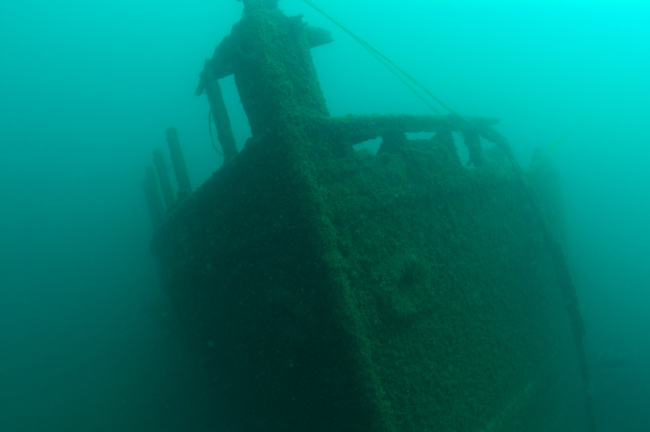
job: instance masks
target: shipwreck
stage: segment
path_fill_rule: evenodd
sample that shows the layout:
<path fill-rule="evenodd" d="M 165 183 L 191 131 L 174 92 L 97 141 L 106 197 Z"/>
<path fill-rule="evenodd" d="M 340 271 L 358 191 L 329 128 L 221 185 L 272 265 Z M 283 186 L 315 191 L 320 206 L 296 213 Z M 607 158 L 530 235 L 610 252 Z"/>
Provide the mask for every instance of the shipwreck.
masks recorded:
<path fill-rule="evenodd" d="M 585 332 L 573 283 L 562 251 L 562 230 L 552 183 L 542 160 L 523 170 L 513 156 L 507 140 L 494 128 L 497 118 L 448 115 L 362 115 L 330 117 L 309 49 L 330 41 L 328 31 L 306 25 L 300 17 L 287 17 L 272 0 L 244 0 L 243 16 L 205 64 L 196 94 L 207 94 L 225 163 L 202 185 L 192 192 L 174 128 L 167 131 L 180 191 L 173 195 L 161 153 L 155 157 L 159 178 L 151 167 L 143 183 L 155 226 L 151 248 L 158 261 L 162 285 L 188 341 L 201 351 L 214 378 L 214 388 L 225 403 L 214 408 L 231 431 L 476 431 L 594 431 L 587 367 L 582 341 Z M 218 81 L 232 73 L 253 135 L 238 153 Z M 377 155 L 355 152 L 354 145 L 379 136 L 382 141 Z M 455 146 L 467 146 L 470 166 L 462 164 Z M 434 133 L 430 139 L 407 139 L 412 132 Z"/>

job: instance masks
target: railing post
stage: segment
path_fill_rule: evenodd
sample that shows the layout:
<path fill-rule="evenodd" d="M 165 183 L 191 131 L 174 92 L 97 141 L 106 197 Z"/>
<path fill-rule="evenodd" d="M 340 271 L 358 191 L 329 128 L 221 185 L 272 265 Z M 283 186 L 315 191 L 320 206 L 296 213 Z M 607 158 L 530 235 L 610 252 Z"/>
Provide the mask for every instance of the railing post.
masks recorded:
<path fill-rule="evenodd" d="M 176 129 L 173 127 L 169 127 L 166 131 L 168 143 L 171 155 L 172 163 L 178 184 L 179 187 L 178 194 L 179 201 L 187 197 L 191 194 L 191 188 L 188 174 L 182 151 L 181 150 Z"/>
<path fill-rule="evenodd" d="M 224 163 L 234 158 L 237 154 L 236 144 L 232 130 L 230 121 L 223 97 L 219 82 L 210 65 L 210 61 L 206 61 L 204 71 L 205 89 L 209 103 L 211 108 L 212 116 L 216 126 L 218 139 L 221 145 L 224 157 Z"/>
<path fill-rule="evenodd" d="M 153 157 L 162 193 L 166 206 L 168 210 L 174 206 L 175 200 L 172 190 L 171 184 L 161 148 L 153 150 Z"/>
<path fill-rule="evenodd" d="M 158 186 L 156 176 L 153 167 L 149 166 L 146 169 L 146 179 L 142 181 L 142 186 L 145 197 L 151 218 L 153 227 L 155 228 L 159 226 L 164 215 L 164 208 L 162 200 L 158 192 Z"/>

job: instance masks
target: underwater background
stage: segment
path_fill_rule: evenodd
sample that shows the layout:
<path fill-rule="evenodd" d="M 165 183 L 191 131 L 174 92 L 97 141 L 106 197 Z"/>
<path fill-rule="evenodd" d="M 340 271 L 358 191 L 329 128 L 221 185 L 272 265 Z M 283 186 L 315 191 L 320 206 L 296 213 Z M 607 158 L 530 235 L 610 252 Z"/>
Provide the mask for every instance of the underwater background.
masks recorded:
<path fill-rule="evenodd" d="M 235 0 L 172 2 L 3 1 L 0 5 L 0 426 L 0 431 L 212 431 L 215 424 L 209 381 L 200 373 L 202 359 L 186 347 L 169 316 L 149 247 L 152 230 L 140 184 L 154 148 L 165 147 L 165 128 L 176 126 L 194 189 L 223 162 L 210 143 L 207 98 L 193 96 L 203 64 L 240 16 L 243 5 Z M 527 166 L 537 147 L 551 156 L 563 185 L 567 230 L 567 253 L 588 329 L 585 344 L 593 378 L 594 403 L 600 431 L 650 431 L 650 141 L 646 127 L 650 113 L 650 5 L 641 1 L 319 1 L 319 5 L 418 79 L 461 114 L 500 117 L 497 129 L 508 138 L 522 165 Z M 387 113 L 431 114 L 430 110 L 355 41 L 300 0 L 280 0 L 280 8 L 290 15 L 303 13 L 305 22 L 331 30 L 335 42 L 311 50 L 331 115 Z M 238 146 L 251 134 L 231 75 L 221 82 Z"/>

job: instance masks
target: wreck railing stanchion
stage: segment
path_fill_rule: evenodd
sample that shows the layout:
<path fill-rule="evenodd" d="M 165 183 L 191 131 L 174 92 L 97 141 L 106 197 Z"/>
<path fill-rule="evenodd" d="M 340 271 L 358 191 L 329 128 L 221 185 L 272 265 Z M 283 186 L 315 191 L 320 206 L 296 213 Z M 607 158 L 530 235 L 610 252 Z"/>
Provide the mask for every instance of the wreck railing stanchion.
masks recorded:
<path fill-rule="evenodd" d="M 225 163 L 234 158 L 238 153 L 229 117 L 217 75 L 215 74 L 210 61 L 206 60 L 203 72 L 201 74 L 201 83 L 197 92 L 198 96 L 205 90 L 211 109 L 211 114 L 217 130 L 217 136 L 222 148 Z"/>
<path fill-rule="evenodd" d="M 164 207 L 162 199 L 158 191 L 158 186 L 156 176 L 153 167 L 149 166 L 146 169 L 146 179 L 142 181 L 142 186 L 148 208 L 154 229 L 160 225 L 164 215 Z"/>
<path fill-rule="evenodd" d="M 470 163 L 476 166 L 483 166 L 485 159 L 481 146 L 479 133 L 474 130 L 478 128 L 485 128 L 498 123 L 500 119 L 489 117 L 469 117 L 463 121 L 458 121 L 457 115 L 412 115 L 402 114 L 400 115 L 349 115 L 341 117 L 316 117 L 311 120 L 339 147 L 344 147 L 379 137 L 388 137 L 390 141 L 387 148 L 382 148 L 382 152 L 389 151 L 390 145 L 394 144 L 397 134 L 425 132 L 427 133 L 456 132 L 463 135 L 470 154 Z M 342 149 L 335 149 L 340 153 Z"/>
<path fill-rule="evenodd" d="M 466 130 L 461 132 L 465 145 L 469 152 L 469 158 L 468 165 L 472 165 L 475 167 L 480 167 L 485 165 L 485 157 L 481 145 L 480 138 L 479 134 L 475 131 L 471 130 Z"/>
<path fill-rule="evenodd" d="M 167 168 L 164 159 L 163 154 L 161 149 L 155 149 L 153 152 L 153 157 L 160 186 L 167 210 L 171 209 L 174 205 L 175 201 Z"/>
<path fill-rule="evenodd" d="M 178 199 L 181 200 L 189 196 L 192 192 L 185 162 L 180 146 L 176 129 L 173 127 L 169 127 L 166 131 L 168 143 L 171 155 L 172 163 L 178 184 L 179 188 L 178 193 Z"/>

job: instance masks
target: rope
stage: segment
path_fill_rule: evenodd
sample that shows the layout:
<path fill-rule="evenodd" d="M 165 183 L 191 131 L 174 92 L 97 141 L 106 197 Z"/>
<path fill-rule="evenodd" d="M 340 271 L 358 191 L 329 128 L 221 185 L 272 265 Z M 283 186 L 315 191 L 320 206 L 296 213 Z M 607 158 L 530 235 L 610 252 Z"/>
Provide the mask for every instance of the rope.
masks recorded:
<path fill-rule="evenodd" d="M 211 125 L 212 123 L 212 109 L 211 109 L 208 114 L 208 123 L 209 131 L 211 139 L 211 143 L 214 149 L 217 153 L 223 157 L 224 157 L 223 153 L 217 149 L 214 142 Z"/>
<path fill-rule="evenodd" d="M 372 54 L 390 71 L 408 88 L 420 99 L 434 112 L 437 114 L 441 114 L 439 110 L 435 108 L 432 104 L 419 93 L 415 87 L 410 83 L 402 76 L 398 74 L 396 70 L 393 69 L 392 65 L 379 55 L 375 51 L 369 50 L 371 54 Z"/>
<path fill-rule="evenodd" d="M 411 75 L 400 67 L 378 50 L 354 33 L 323 10 L 310 0 L 302 0 L 324 16 L 347 33 L 361 45 L 377 58 L 412 91 L 430 107 L 435 113 L 439 112 L 430 104 L 405 80 L 395 71 L 398 71 L 426 93 L 445 109 L 456 116 L 461 117 L 457 112 L 448 106 Z"/>

